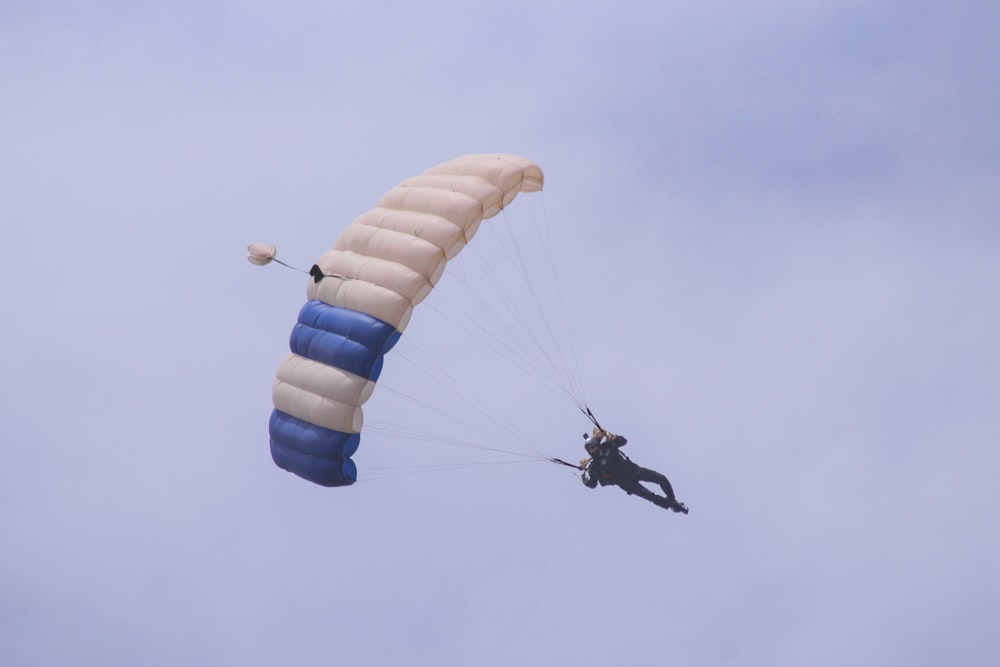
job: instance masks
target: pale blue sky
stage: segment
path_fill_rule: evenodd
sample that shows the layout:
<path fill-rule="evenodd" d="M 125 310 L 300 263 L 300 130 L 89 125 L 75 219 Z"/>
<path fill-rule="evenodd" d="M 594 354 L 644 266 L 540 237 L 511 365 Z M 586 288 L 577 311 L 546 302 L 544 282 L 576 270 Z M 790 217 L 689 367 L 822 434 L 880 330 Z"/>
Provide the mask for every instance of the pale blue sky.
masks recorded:
<path fill-rule="evenodd" d="M 1000 158 L 997 11 L 983 3 L 845 2 L 418 3 L 326 2 L 6 2 L 0 4 L 0 210 L 7 250 L 0 274 L 4 303 L 3 466 L 0 471 L 0 663 L 23 665 L 600 665 L 657 660 L 690 665 L 996 665 L 1000 602 L 997 475 L 1000 432 Z M 274 241 L 285 259 L 306 267 L 332 244 L 340 230 L 397 182 L 455 156 L 484 150 L 525 154 L 546 170 L 546 191 L 514 206 L 498 225 L 547 224 L 556 242 L 551 256 L 588 399 L 608 428 L 627 434 L 633 459 L 667 473 L 692 514 L 678 517 L 613 489 L 587 490 L 567 471 L 544 463 L 372 478 L 349 489 L 321 490 L 274 467 L 266 446 L 271 380 L 305 291 L 304 276 L 244 261 L 248 241 Z M 552 455 L 577 460 L 586 420 L 468 340 L 428 308 L 386 360 L 385 386 L 449 403 L 410 363 L 411 341 Z M 476 453 L 366 436 L 356 458 L 360 469 L 425 460 L 467 462 Z M 366 417 L 447 433 L 446 420 L 387 391 L 370 402 Z M 503 266 L 492 230 L 483 234 L 480 253 Z"/>

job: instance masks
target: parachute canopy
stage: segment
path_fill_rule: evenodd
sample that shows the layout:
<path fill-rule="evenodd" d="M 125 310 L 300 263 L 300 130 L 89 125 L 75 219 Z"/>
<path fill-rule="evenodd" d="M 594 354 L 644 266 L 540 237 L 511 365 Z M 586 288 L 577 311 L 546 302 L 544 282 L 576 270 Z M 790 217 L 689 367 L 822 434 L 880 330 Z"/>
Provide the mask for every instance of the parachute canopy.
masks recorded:
<path fill-rule="evenodd" d="M 414 307 L 425 299 L 440 279 L 447 263 L 471 241 L 483 220 L 495 216 L 521 192 L 538 192 L 544 183 L 541 168 L 525 158 L 501 153 L 464 156 L 434 167 L 388 191 L 372 210 L 362 214 L 344 229 L 332 248 L 320 257 L 307 290 L 308 302 L 303 306 L 291 334 L 289 354 L 280 362 L 272 391 L 274 407 L 269 426 L 272 457 L 277 465 L 322 486 L 345 486 L 357 481 L 357 469 L 351 457 L 359 447 L 363 421 L 362 406 L 371 396 L 382 368 L 383 357 L 395 344 L 408 324 Z M 250 244 L 248 260 L 261 266 L 275 258 L 274 245 Z"/>

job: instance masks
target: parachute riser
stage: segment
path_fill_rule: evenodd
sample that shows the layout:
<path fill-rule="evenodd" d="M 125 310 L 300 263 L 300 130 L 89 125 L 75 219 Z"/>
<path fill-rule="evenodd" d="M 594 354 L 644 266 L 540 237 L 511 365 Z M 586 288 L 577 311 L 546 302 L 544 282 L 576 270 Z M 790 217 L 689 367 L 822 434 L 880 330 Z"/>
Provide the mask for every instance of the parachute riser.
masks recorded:
<path fill-rule="evenodd" d="M 554 463 L 570 467 L 576 470 L 580 470 L 580 466 L 575 464 L 570 463 L 558 458 L 553 457 L 548 459 L 548 461 Z"/>
<path fill-rule="evenodd" d="M 584 406 L 580 408 L 583 413 L 594 425 L 596 427 L 602 431 L 604 431 L 600 424 L 588 406 Z"/>

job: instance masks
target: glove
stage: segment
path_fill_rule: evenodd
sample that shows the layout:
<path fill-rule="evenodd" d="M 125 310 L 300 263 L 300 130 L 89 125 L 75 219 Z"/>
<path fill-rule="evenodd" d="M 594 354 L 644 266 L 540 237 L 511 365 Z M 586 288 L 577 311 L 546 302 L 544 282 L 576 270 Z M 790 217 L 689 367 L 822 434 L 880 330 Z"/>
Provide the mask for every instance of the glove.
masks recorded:
<path fill-rule="evenodd" d="M 580 460 L 579 462 L 579 466 L 578 466 L 580 470 L 585 470 L 587 466 L 590 462 L 592 460 L 590 456 Z"/>

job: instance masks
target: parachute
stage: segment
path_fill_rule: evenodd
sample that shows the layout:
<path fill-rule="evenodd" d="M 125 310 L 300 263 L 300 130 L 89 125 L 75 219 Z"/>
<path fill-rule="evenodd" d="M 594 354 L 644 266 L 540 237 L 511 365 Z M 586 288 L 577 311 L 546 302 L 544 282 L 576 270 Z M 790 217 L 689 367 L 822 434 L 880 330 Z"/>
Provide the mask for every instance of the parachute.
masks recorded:
<path fill-rule="evenodd" d="M 332 249 L 323 254 L 312 271 L 307 296 L 290 337 L 290 353 L 279 363 L 272 391 L 274 408 L 269 423 L 271 455 L 277 466 L 326 488 L 350 485 L 357 481 L 357 467 L 351 457 L 359 447 L 363 421 L 362 407 L 373 392 L 382 369 L 384 355 L 392 349 L 409 323 L 414 307 L 426 298 L 441 278 L 447 264 L 470 242 L 483 221 L 496 215 L 520 193 L 541 191 L 544 178 L 541 169 L 527 158 L 504 154 L 483 154 L 460 157 L 434 167 L 386 192 L 373 209 L 361 215 L 343 230 Z M 255 243 L 249 247 L 251 262 L 260 266 L 274 260 L 275 247 Z"/>

